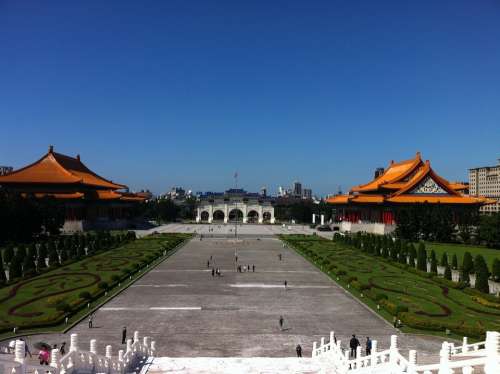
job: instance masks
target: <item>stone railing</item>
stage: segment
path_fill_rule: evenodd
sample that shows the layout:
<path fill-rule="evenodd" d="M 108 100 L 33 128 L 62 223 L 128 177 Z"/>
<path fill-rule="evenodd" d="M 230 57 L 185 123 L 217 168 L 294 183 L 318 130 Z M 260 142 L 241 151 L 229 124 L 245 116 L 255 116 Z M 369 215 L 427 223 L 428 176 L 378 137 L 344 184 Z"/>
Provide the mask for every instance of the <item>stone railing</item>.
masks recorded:
<path fill-rule="evenodd" d="M 417 354 L 416 350 L 410 350 L 408 359 L 404 358 L 399 352 L 397 335 L 392 335 L 389 350 L 377 351 L 377 341 L 372 341 L 372 349 L 370 356 L 362 356 L 362 347 L 357 347 L 356 358 L 350 359 L 350 350 L 342 348 L 340 340 L 336 342 L 334 331 L 330 333 L 330 339 L 328 343 L 322 338 L 320 344 L 313 343 L 312 357 L 321 361 L 339 374 L 346 374 L 392 373 L 423 374 L 471 374 L 477 372 L 481 372 L 485 374 L 500 374 L 500 332 L 487 332 L 486 341 L 469 345 L 465 337 L 462 345 L 455 347 L 453 343 L 443 342 L 439 355 L 440 359 L 438 363 L 427 365 L 417 365 Z"/>
<path fill-rule="evenodd" d="M 20 340 L 16 341 L 14 357 L 0 358 L 0 373 L 17 374 L 67 374 L 78 373 L 79 371 L 96 373 L 119 374 L 138 372 L 142 364 L 146 362 L 147 358 L 155 356 L 156 348 L 155 342 L 151 341 L 149 337 L 144 337 L 141 342 L 138 331 L 134 331 L 134 339 L 127 339 L 126 351 L 119 349 L 117 358 L 112 356 L 112 348 L 109 344 L 105 348 L 105 354 L 101 355 L 97 353 L 97 341 L 94 339 L 90 340 L 89 352 L 79 348 L 78 334 L 71 334 L 69 352 L 61 357 L 58 349 L 51 350 L 51 360 L 49 366 L 31 365 L 25 359 L 25 342 Z"/>

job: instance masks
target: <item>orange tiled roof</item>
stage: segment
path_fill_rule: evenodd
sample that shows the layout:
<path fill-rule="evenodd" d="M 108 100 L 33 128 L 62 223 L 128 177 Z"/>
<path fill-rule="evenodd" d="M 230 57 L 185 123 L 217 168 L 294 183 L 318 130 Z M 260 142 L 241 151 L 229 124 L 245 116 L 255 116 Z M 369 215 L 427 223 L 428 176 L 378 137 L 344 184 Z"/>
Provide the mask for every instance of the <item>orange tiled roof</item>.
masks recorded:
<path fill-rule="evenodd" d="M 37 198 L 51 197 L 57 199 L 80 199 L 84 197 L 84 194 L 80 192 L 68 193 L 58 193 L 45 192 L 41 193 L 36 193 L 32 194 Z M 30 194 L 24 193 L 20 194 L 24 197 L 26 197 Z"/>
<path fill-rule="evenodd" d="M 461 191 L 465 190 L 469 188 L 469 184 L 468 183 L 452 182 L 454 183 L 449 183 L 450 187 L 457 191 Z"/>
<path fill-rule="evenodd" d="M 80 160 L 79 155 L 75 158 L 54 152 L 53 147 L 49 147 L 49 152 L 37 161 L 25 167 L 3 176 L 0 176 L 0 184 L 81 184 L 99 188 L 116 189 L 126 188 L 126 185 L 117 184 L 105 179 L 88 169 Z"/>
<path fill-rule="evenodd" d="M 397 163 L 391 162 L 390 166 L 385 170 L 383 174 L 369 183 L 352 188 L 348 195 L 340 195 L 329 198 L 327 202 L 333 204 L 366 203 L 421 203 L 426 202 L 430 203 L 459 204 L 488 204 L 493 203 L 484 197 L 471 197 L 462 195 L 459 191 L 468 187 L 461 184 L 451 183 L 434 172 L 430 165 L 429 161 L 423 162 L 419 153 L 417 153 L 415 158 Z M 425 186 L 429 180 L 431 182 L 430 186 Z M 419 190 L 415 190 L 418 186 Z"/>
<path fill-rule="evenodd" d="M 123 198 L 121 193 L 118 193 L 112 190 L 97 190 L 96 193 L 96 198 L 100 200 L 115 200 Z"/>
<path fill-rule="evenodd" d="M 357 186 L 352 188 L 350 192 L 362 192 L 375 191 L 386 185 L 390 185 L 396 182 L 400 181 L 415 171 L 418 167 L 422 165 L 422 160 L 419 152 L 417 152 L 415 158 L 396 163 L 392 162 L 382 175 L 370 182 L 366 184 Z"/>

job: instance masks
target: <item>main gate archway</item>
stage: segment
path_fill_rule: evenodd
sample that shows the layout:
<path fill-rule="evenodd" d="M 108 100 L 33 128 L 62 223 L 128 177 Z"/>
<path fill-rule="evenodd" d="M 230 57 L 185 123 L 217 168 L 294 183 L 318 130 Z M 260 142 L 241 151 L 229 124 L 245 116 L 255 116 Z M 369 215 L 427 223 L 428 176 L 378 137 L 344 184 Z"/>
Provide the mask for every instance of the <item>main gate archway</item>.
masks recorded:
<path fill-rule="evenodd" d="M 242 222 L 243 220 L 243 212 L 239 209 L 234 209 L 230 211 L 228 217 L 230 222 Z"/>
<path fill-rule="evenodd" d="M 248 212 L 247 217 L 247 222 L 250 223 L 257 223 L 259 219 L 259 215 L 257 211 L 256 210 L 252 210 Z"/>
<path fill-rule="evenodd" d="M 224 221 L 225 215 L 223 211 L 221 210 L 217 210 L 213 212 L 213 221 L 222 222 Z"/>
<path fill-rule="evenodd" d="M 209 220 L 209 212 L 205 211 L 202 211 L 200 217 L 201 217 L 201 221 L 204 222 L 208 222 Z"/>

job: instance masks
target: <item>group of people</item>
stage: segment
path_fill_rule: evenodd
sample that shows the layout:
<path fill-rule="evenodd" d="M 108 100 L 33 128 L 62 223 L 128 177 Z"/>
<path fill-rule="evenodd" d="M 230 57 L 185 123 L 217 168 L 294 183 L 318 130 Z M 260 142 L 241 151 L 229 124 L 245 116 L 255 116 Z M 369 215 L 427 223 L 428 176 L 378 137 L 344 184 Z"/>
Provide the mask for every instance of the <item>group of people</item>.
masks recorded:
<path fill-rule="evenodd" d="M 352 358 L 356 358 L 357 356 L 357 348 L 362 345 L 361 344 L 354 334 L 353 334 L 349 344 L 350 350 L 350 357 Z M 367 356 L 371 355 L 372 345 L 372 341 L 370 337 L 366 337 L 365 348 L 365 355 Z"/>
<path fill-rule="evenodd" d="M 249 266 L 251 265 L 238 265 L 237 267 L 237 271 L 241 273 L 242 272 L 251 272 L 249 271 L 255 272 L 255 265 Z"/>

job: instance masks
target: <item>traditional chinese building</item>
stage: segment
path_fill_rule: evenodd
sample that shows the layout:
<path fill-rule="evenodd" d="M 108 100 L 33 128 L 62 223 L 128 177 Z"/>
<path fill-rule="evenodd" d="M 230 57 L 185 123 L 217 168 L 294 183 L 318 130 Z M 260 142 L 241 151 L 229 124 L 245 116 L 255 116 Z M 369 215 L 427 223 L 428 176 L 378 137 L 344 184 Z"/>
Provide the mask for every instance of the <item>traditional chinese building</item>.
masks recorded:
<path fill-rule="evenodd" d="M 48 153 L 34 163 L 4 175 L 0 176 L 0 187 L 17 192 L 27 197 L 32 196 L 36 198 L 53 198 L 64 204 L 65 212 L 65 223 L 62 231 L 80 231 L 99 228 L 114 229 L 125 228 L 129 225 L 130 211 L 134 204 L 145 201 L 144 197 L 128 192 L 127 186 L 113 182 L 98 175 L 84 165 L 81 160 L 79 155 L 72 157 L 55 152 L 51 145 Z"/>
<path fill-rule="evenodd" d="M 398 162 L 391 161 L 390 165 L 385 169 L 377 169 L 374 179 L 369 183 L 353 187 L 348 194 L 335 196 L 328 198 L 327 202 L 335 206 L 333 219 L 336 227 L 342 231 L 349 231 L 353 232 L 362 231 L 382 234 L 392 232 L 396 226 L 396 211 L 399 207 L 417 204 L 440 204 L 458 208 L 466 206 L 477 208 L 491 202 L 485 198 L 464 195 L 461 191 L 465 190 L 467 186 L 460 183 L 451 183 L 441 177 L 432 169 L 429 161 L 422 161 L 421 156 L 418 152 L 414 159 Z"/>

